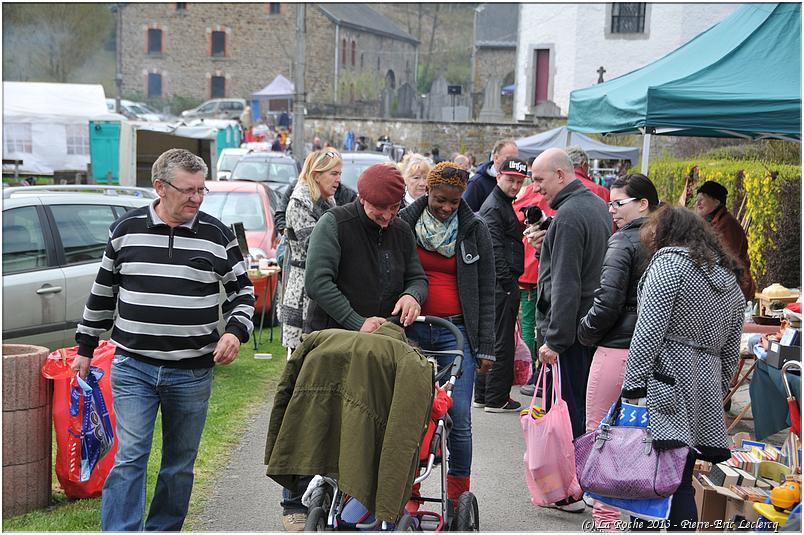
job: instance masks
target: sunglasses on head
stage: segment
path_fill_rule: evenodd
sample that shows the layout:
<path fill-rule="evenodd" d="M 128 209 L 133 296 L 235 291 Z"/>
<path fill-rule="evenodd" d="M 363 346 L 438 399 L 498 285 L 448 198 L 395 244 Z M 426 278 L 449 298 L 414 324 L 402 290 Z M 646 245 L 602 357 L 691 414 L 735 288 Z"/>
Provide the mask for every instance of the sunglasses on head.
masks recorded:
<path fill-rule="evenodd" d="M 441 172 L 444 177 L 447 178 L 458 177 L 463 180 L 469 180 L 469 175 L 468 171 L 462 169 L 451 167 L 445 167 Z"/>

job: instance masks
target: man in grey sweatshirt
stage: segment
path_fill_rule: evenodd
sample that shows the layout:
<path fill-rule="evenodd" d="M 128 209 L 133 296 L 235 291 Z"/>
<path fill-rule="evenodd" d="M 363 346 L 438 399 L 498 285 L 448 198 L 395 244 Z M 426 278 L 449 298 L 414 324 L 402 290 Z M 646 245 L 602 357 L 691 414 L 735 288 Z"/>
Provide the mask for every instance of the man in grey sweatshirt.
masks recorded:
<path fill-rule="evenodd" d="M 576 337 L 578 323 L 592 305 L 595 291 L 599 285 L 601 268 L 612 228 L 612 221 L 605 202 L 589 190 L 575 176 L 572 164 L 567 154 L 562 149 L 549 149 L 536 158 L 531 167 L 534 189 L 539 188 L 551 207 L 557 211 L 551 224 L 545 232 L 529 228 L 530 240 L 540 258 L 538 279 L 537 326 L 544 335 L 544 344 L 537 350 L 542 363 L 551 364 L 560 359 L 562 397 L 568 405 L 574 438 L 585 432 L 585 404 L 587 380 L 595 348 L 581 345 Z M 583 501 L 555 504 L 564 511 L 577 512 L 583 510 Z M 553 375 L 548 373 L 546 395 L 552 385 Z"/>

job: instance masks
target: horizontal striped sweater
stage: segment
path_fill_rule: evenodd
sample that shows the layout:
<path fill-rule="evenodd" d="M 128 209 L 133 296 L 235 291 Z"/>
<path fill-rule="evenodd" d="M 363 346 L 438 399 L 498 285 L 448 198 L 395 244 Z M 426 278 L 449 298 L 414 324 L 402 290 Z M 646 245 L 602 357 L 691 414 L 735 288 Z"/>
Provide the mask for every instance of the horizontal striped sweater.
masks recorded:
<path fill-rule="evenodd" d="M 112 224 L 103 259 L 76 333 L 79 355 L 91 357 L 102 334 L 113 327 L 111 339 L 120 354 L 153 364 L 182 368 L 200 368 L 213 366 L 213 351 L 220 337 L 218 329 L 221 282 L 226 295 L 221 307 L 226 324 L 225 332 L 235 334 L 243 344 L 253 330 L 254 292 L 234 233 L 217 219 L 203 212 L 186 224 L 171 228 L 159 218 L 154 209 L 157 200 L 153 204 L 130 211 Z"/>

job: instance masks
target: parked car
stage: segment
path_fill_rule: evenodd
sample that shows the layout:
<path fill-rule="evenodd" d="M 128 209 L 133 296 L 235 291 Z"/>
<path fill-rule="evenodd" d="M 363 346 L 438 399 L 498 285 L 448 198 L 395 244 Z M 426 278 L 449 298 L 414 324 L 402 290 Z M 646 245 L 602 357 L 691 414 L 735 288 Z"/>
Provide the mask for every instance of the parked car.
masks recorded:
<path fill-rule="evenodd" d="M 206 185 L 209 190 L 202 203 L 201 210 L 217 218 L 228 225 L 238 222 L 243 223 L 250 256 L 256 259 L 265 258 L 275 260 L 278 241 L 273 222 L 273 207 L 277 206 L 278 196 L 267 184 L 245 181 L 207 181 Z M 270 294 L 273 298 L 274 302 L 269 302 L 266 309 L 266 292 L 257 292 L 256 312 L 265 312 L 273 310 L 276 298 L 276 277 L 271 280 Z"/>
<path fill-rule="evenodd" d="M 281 197 L 288 185 L 297 178 L 299 170 L 295 160 L 287 154 L 279 152 L 253 152 L 242 157 L 233 168 L 229 179 L 233 181 L 238 180 L 246 180 L 266 183 Z"/>
<path fill-rule="evenodd" d="M 128 118 L 133 120 L 150 121 L 168 121 L 176 117 L 165 114 L 159 112 L 144 103 L 125 100 L 121 100 L 121 114 Z M 115 112 L 115 99 L 106 98 L 107 109 L 111 112 Z"/>
<path fill-rule="evenodd" d="M 85 305 L 99 268 L 108 238 L 110 225 L 127 211 L 148 203 L 157 195 L 150 189 L 77 185 L 73 186 L 44 186 L 3 188 L 2 256 L 3 276 L 3 343 L 25 343 L 45 346 L 51 350 L 74 345 L 75 327 L 82 317 Z"/>
<path fill-rule="evenodd" d="M 216 180 L 228 180 L 235 165 L 244 155 L 252 152 L 252 149 L 246 148 L 224 148 L 221 152 L 216 165 Z"/>
<path fill-rule="evenodd" d="M 206 101 L 195 108 L 181 112 L 182 118 L 202 118 L 229 119 L 234 120 L 238 119 L 245 109 L 246 103 L 245 99 L 235 98 L 219 98 Z"/>
<path fill-rule="evenodd" d="M 341 152 L 342 160 L 342 166 L 341 183 L 347 186 L 357 192 L 357 182 L 360 175 L 366 168 L 377 163 L 394 162 L 387 155 L 375 152 Z"/>

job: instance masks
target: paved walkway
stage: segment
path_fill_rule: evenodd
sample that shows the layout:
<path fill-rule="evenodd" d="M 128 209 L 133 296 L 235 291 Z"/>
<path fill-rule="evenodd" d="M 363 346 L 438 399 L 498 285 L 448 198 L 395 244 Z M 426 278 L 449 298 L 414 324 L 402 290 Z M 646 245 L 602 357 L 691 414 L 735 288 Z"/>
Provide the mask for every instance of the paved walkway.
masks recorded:
<path fill-rule="evenodd" d="M 481 530 L 511 532 L 582 531 L 585 522 L 591 520 L 591 508 L 578 515 L 532 506 L 523 480 L 522 467 L 524 447 L 517 414 L 490 414 L 478 409 L 473 409 L 474 448 L 472 491 L 478 496 Z M 194 531 L 249 532 L 282 531 L 280 502 L 281 488 L 266 476 L 263 458 L 265 437 L 272 403 L 268 401 L 247 423 L 243 441 L 232 454 L 231 462 L 218 478 L 213 493 L 200 517 L 188 520 L 188 528 Z M 748 398 L 747 384 L 737 393 L 730 413 L 737 414 L 745 405 Z M 437 491 L 437 478 L 431 476 L 425 483 L 425 493 Z M 511 396 L 524 404 L 528 402 L 514 387 Z M 741 423 L 736 431 L 750 430 L 750 423 Z"/>

